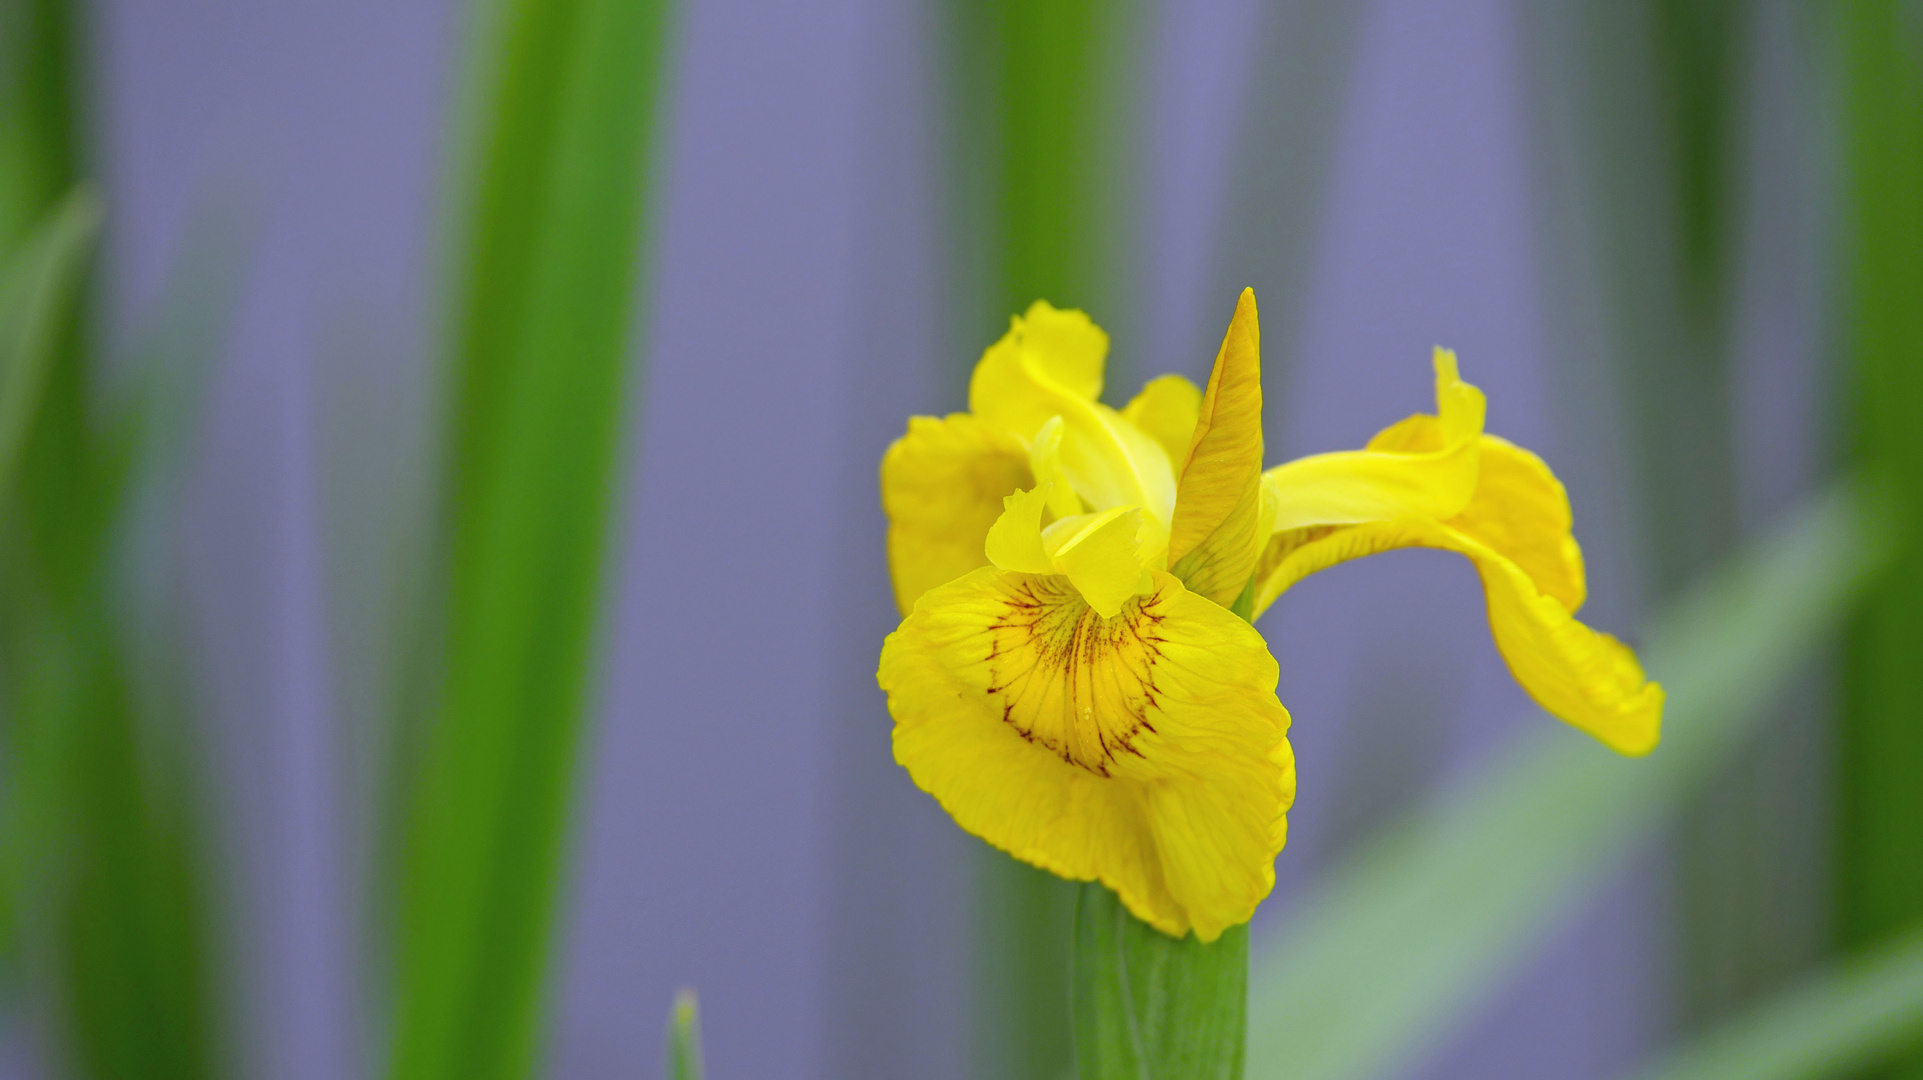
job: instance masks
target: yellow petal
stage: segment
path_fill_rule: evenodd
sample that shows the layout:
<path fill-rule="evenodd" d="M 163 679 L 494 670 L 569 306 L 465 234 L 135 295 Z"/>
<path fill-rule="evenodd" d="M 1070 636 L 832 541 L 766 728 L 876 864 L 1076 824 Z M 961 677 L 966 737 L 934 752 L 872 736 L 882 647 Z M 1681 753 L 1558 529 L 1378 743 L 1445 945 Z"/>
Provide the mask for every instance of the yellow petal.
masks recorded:
<path fill-rule="evenodd" d="M 1031 445 L 1051 418 L 1060 416 L 1065 426 L 1058 458 L 1074 492 L 1097 511 L 1121 505 L 1141 506 L 1166 528 L 1174 502 L 1174 478 L 1165 452 L 1150 436 L 1092 397 L 1100 389 L 1100 369 L 1108 338 L 1079 311 L 1059 311 L 1039 301 L 1026 315 L 1012 320 L 1010 332 L 986 351 L 970 382 L 970 410 L 979 418 Z"/>
<path fill-rule="evenodd" d="M 1143 389 L 1121 412 L 1122 417 L 1135 425 L 1165 449 L 1173 468 L 1179 468 L 1186 457 L 1200 413 L 1203 392 L 1184 376 L 1170 374 L 1148 381 Z"/>
<path fill-rule="evenodd" d="M 1004 499 L 1004 511 L 989 531 L 984 544 L 984 552 L 989 562 L 1003 570 L 1036 573 L 1053 573 L 1054 565 L 1042 543 L 1042 519 L 1049 497 L 1049 485 L 1044 484 L 1033 490 L 1019 492 Z"/>
<path fill-rule="evenodd" d="M 1446 523 L 1490 547 L 1521 567 L 1542 590 L 1562 602 L 1572 612 L 1579 610 L 1586 597 L 1584 565 L 1579 547 L 1571 534 L 1572 518 L 1565 488 L 1538 456 L 1495 435 L 1481 435 L 1479 442 L 1479 482 L 1470 503 Z M 1381 433 L 1369 443 L 1371 449 L 1422 451 L 1442 446 L 1444 439 L 1435 416 L 1413 416 Z"/>
<path fill-rule="evenodd" d="M 1118 893 L 1131 911 L 1167 934 L 1213 940 L 1227 927 L 1244 922 L 1273 885 L 1273 858 L 1282 845 L 1295 784 L 1286 713 L 1274 697 L 1277 667 L 1253 628 L 1157 571 L 1148 594 L 1129 600 L 1113 619 L 1096 615 L 1064 578 L 982 570 L 930 592 L 884 646 L 877 676 L 895 721 L 896 760 L 966 829 L 1018 858 L 1074 880 L 1100 880 Z"/>
<path fill-rule="evenodd" d="M 1003 511 L 1003 497 L 1034 485 L 1025 448 L 1018 439 L 965 413 L 942 418 L 911 417 L 906 434 L 891 445 L 880 468 L 883 507 L 890 520 L 888 550 L 898 605 L 905 614 L 924 591 L 988 564 L 983 545 L 989 530 Z"/>
<path fill-rule="evenodd" d="M 1038 487 L 1048 487 L 1049 511 L 1059 518 L 1080 514 L 1084 511 L 1080 499 L 1075 493 L 1061 464 L 1060 448 L 1065 428 L 1062 418 L 1058 415 L 1049 419 L 1038 432 L 1030 447 L 1029 456 L 1031 468 Z"/>
<path fill-rule="evenodd" d="M 1476 488 L 1479 437 L 1486 405 L 1481 391 L 1458 378 L 1454 354 L 1437 348 L 1434 359 L 1438 415 L 1433 418 L 1413 417 L 1382 432 L 1367 450 L 1313 455 L 1270 469 L 1263 478 L 1274 494 L 1277 510 L 1274 529 L 1283 530 L 1384 520 L 1406 514 L 1443 520 L 1456 514 L 1468 503 Z M 1432 430 L 1438 438 L 1435 447 L 1402 448 L 1409 428 Z"/>
<path fill-rule="evenodd" d="M 1258 611 L 1290 584 L 1308 574 L 1346 560 L 1396 548 L 1419 546 L 1460 552 L 1472 559 L 1483 584 L 1494 642 L 1517 681 L 1546 710 L 1624 754 L 1642 754 L 1653 748 L 1658 739 L 1663 698 L 1661 687 L 1646 680 L 1632 652 L 1615 639 L 1581 624 L 1562 600 L 1545 589 L 1519 563 L 1488 544 L 1453 525 L 1415 518 L 1340 527 L 1326 526 L 1278 533 L 1265 553 L 1257 599 Z M 1567 581 L 1550 578 L 1551 586 L 1566 589 Z"/>
<path fill-rule="evenodd" d="M 1050 417 L 1062 413 L 1062 400 L 1096 401 L 1102 386 L 1102 375 L 1109 339 L 1082 311 L 1057 309 L 1038 299 L 1024 315 L 1011 317 L 1009 331 L 985 351 L 970 380 L 970 411 L 1028 441 Z"/>
<path fill-rule="evenodd" d="M 1585 569 L 1581 551 L 1572 534 L 1572 517 L 1566 490 L 1546 464 L 1534 454 L 1494 435 L 1481 437 L 1479 484 L 1470 505 L 1447 524 L 1513 562 L 1537 587 L 1573 613 L 1580 610 L 1586 598 Z"/>
<path fill-rule="evenodd" d="M 1143 517 L 1140 509 L 1119 507 L 1093 516 L 1051 549 L 1054 571 L 1066 575 L 1090 606 L 1105 619 L 1117 615 L 1127 599 L 1151 587 L 1139 553 Z M 1002 569 L 1020 569 L 1003 565 Z"/>
<path fill-rule="evenodd" d="M 1192 590 L 1227 608 L 1245 589 L 1266 536 L 1257 534 L 1262 514 L 1262 405 L 1257 308 L 1252 290 L 1245 289 L 1223 340 L 1194 429 L 1190 447 L 1181 462 L 1168 551 L 1172 571 Z"/>
<path fill-rule="evenodd" d="M 1111 340 L 1084 312 L 1072 309 L 1056 309 L 1045 300 L 1036 300 L 1021 318 L 1030 355 L 1046 376 L 1070 392 L 1090 401 L 1099 398 L 1103 387 L 1105 359 Z"/>

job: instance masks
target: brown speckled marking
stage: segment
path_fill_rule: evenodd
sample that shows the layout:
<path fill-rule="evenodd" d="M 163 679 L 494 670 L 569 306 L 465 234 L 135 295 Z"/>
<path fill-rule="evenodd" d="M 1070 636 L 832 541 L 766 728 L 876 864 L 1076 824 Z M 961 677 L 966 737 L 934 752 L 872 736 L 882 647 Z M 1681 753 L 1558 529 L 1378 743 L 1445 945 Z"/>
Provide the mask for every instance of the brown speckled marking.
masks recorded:
<path fill-rule="evenodd" d="M 990 671 L 986 693 L 1003 695 L 1002 717 L 1025 741 L 1046 747 L 1064 761 L 1106 778 L 1121 754 L 1144 756 L 1134 744 L 1141 731 L 1155 732 L 1147 713 L 1159 704 L 1154 670 L 1165 642 L 1158 630 L 1165 617 L 1155 610 L 1158 592 L 1129 599 L 1115 618 L 1101 618 L 1066 582 L 1037 577 L 1024 580 L 1004 602 L 1007 610 L 988 627 L 995 639 L 986 658 Z M 1060 732 L 1047 731 L 1032 718 L 1026 728 L 1016 713 L 1023 703 L 1051 691 L 1060 692 Z M 1094 738 L 1071 739 L 1082 711 L 1090 713 Z M 1035 658 L 1020 669 L 1012 666 L 1026 655 Z M 1139 670 L 1130 661 L 1139 656 Z"/>

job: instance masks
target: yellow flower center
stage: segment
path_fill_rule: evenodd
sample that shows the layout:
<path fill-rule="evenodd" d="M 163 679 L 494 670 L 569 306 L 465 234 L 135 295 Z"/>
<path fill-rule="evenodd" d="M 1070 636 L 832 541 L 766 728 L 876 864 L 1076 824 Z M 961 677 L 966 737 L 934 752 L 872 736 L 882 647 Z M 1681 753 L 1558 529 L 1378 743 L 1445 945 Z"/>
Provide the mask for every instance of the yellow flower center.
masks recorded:
<path fill-rule="evenodd" d="M 999 697 L 1003 719 L 1027 741 L 1045 747 L 1064 761 L 1106 778 L 1122 756 L 1143 757 L 1132 743 L 1140 731 L 1154 731 L 1146 715 L 1156 704 L 1155 666 L 1163 652 L 1155 594 L 1130 598 L 1115 617 L 1105 617 L 1093 610 L 1067 578 L 1025 574 L 1003 601 L 1004 611 L 988 625 L 992 643 L 987 659 L 988 693 Z"/>

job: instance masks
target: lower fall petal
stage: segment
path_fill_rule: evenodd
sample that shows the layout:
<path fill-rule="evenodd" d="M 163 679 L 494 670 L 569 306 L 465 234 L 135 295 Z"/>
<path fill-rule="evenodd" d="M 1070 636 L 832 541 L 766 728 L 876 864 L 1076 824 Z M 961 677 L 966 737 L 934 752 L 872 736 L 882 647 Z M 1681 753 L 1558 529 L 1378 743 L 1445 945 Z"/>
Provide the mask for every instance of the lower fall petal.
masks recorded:
<path fill-rule="evenodd" d="M 1470 534 L 1446 524 L 1416 517 L 1354 526 L 1296 530 L 1275 535 L 1258 571 L 1257 612 L 1301 577 L 1349 559 L 1403 547 L 1427 547 L 1458 552 L 1472 559 L 1483 584 L 1492 634 L 1504 660 L 1519 684 L 1546 710 L 1626 755 L 1647 753 L 1658 741 L 1663 700 L 1662 687 L 1646 679 L 1632 652 L 1615 639 L 1581 624 L 1564 602 L 1545 590 L 1515 561 Z"/>
<path fill-rule="evenodd" d="M 964 828 L 1021 859 L 1071 879 L 1103 881 L 1139 917 L 1175 937 L 1193 930 L 1205 942 L 1246 919 L 1273 885 L 1273 860 L 1282 843 L 1295 781 L 1285 711 L 1275 697 L 1277 667 L 1254 628 L 1157 571 L 1150 592 L 1129 599 L 1114 618 L 1103 618 L 1060 576 L 1009 573 L 989 568 L 929 591 L 884 646 L 877 676 L 895 718 L 895 757 Z"/>

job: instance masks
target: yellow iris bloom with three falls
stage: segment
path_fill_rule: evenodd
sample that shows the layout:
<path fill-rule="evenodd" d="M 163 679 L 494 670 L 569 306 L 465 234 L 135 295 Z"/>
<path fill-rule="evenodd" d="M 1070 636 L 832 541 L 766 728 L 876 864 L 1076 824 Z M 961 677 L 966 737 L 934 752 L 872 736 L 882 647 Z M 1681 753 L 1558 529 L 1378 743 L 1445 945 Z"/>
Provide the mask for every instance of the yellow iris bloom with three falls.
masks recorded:
<path fill-rule="evenodd" d="M 1463 553 L 1481 574 L 1495 641 L 1519 683 L 1548 710 L 1621 752 L 1640 755 L 1656 744 L 1663 697 L 1625 646 L 1573 619 L 1584 598 L 1584 572 L 1563 487 L 1537 456 L 1483 431 L 1484 395 L 1459 379 L 1453 354 L 1435 352 L 1437 411 L 1389 426 L 1360 451 L 1318 454 L 1263 471 L 1257 313 L 1252 292 L 1243 293 L 1204 392 L 1177 375 L 1154 380 L 1120 412 L 1099 402 L 1108 337 L 1083 314 L 1036 302 L 983 357 L 972 376 L 969 413 L 912 419 L 881 465 L 891 567 L 904 621 L 884 644 L 877 676 L 895 720 L 895 758 L 963 827 L 1021 859 L 1070 879 L 1102 881 L 1141 919 L 1168 934 L 1210 940 L 1247 919 L 1272 886 L 1296 780 L 1286 711 L 1277 699 L 1278 666 L 1251 621 L 1298 579 L 1348 558 L 1414 545 Z"/>

